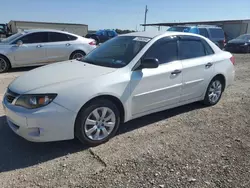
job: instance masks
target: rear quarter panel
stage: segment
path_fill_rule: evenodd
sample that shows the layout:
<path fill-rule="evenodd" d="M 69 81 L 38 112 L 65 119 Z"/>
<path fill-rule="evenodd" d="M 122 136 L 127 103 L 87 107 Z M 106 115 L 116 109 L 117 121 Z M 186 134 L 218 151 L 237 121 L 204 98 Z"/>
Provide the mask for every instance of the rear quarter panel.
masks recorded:
<path fill-rule="evenodd" d="M 230 59 L 232 56 L 232 54 L 228 52 L 221 51 L 221 52 L 216 54 L 213 58 L 214 58 L 214 63 L 215 75 L 221 74 L 225 77 L 226 83 L 225 87 L 231 86 L 234 80 L 235 72 L 234 66 L 231 61 Z"/>

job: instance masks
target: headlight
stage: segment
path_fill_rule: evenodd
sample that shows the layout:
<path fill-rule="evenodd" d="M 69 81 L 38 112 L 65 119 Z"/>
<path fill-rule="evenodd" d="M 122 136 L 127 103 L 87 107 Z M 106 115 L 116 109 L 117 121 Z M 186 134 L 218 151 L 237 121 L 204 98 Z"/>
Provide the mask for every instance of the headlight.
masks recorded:
<path fill-rule="evenodd" d="M 248 43 L 243 44 L 246 45 L 248 45 Z"/>
<path fill-rule="evenodd" d="M 32 109 L 42 107 L 47 105 L 53 101 L 57 95 L 58 94 L 28 94 L 26 95 L 22 95 L 16 100 L 15 105 L 17 106 L 21 106 L 25 108 Z"/>

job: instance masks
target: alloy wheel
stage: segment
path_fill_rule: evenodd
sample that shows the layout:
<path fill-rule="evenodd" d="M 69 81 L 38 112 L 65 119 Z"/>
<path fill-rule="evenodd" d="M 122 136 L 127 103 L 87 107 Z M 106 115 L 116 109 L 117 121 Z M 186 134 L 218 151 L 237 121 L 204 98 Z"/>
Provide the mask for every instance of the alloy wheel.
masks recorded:
<path fill-rule="evenodd" d="M 102 140 L 109 136 L 112 132 L 115 126 L 116 122 L 116 118 L 115 114 L 110 108 L 106 107 L 99 107 L 92 111 L 88 116 L 84 124 L 84 128 L 81 130 L 83 130 L 85 135 L 91 140 L 98 141 L 98 140 Z"/>
<path fill-rule="evenodd" d="M 7 63 L 4 59 L 0 57 L 0 72 L 4 72 L 5 71 L 7 67 Z"/>
<path fill-rule="evenodd" d="M 73 59 L 81 59 L 85 56 L 81 53 L 75 53 L 72 58 Z"/>
<path fill-rule="evenodd" d="M 220 81 L 218 80 L 216 80 L 212 82 L 209 89 L 208 96 L 209 100 L 211 103 L 215 103 L 219 100 L 222 93 L 222 85 Z"/>

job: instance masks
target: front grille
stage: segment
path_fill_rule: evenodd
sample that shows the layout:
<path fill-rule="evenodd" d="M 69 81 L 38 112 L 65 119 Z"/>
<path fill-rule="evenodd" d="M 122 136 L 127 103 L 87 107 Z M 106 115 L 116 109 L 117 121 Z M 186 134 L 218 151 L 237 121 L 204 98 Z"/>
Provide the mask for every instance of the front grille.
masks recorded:
<path fill-rule="evenodd" d="M 12 103 L 14 99 L 18 96 L 20 95 L 16 93 L 11 91 L 12 90 L 8 89 L 5 96 L 8 103 Z"/>

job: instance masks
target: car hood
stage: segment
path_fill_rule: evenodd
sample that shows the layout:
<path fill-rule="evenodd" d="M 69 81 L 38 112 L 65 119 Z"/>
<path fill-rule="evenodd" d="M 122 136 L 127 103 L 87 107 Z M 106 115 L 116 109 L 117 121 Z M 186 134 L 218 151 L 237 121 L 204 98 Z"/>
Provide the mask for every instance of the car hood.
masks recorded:
<path fill-rule="evenodd" d="M 240 44 L 248 42 L 249 41 L 247 41 L 243 39 L 234 39 L 232 40 L 231 40 L 227 43 L 231 43 L 235 44 L 239 43 Z"/>
<path fill-rule="evenodd" d="M 84 79 L 86 82 L 86 79 L 92 79 L 100 76 L 106 74 L 111 73 L 117 69 L 105 67 L 93 65 L 75 60 L 71 61 L 67 61 L 59 63 L 56 63 L 38 68 L 37 68 L 25 73 L 17 78 L 9 85 L 9 89 L 17 93 L 22 94 L 35 89 L 41 88 L 46 86 L 60 83 L 68 81 L 72 81 L 78 79 Z"/>

